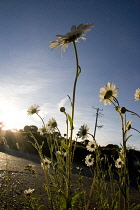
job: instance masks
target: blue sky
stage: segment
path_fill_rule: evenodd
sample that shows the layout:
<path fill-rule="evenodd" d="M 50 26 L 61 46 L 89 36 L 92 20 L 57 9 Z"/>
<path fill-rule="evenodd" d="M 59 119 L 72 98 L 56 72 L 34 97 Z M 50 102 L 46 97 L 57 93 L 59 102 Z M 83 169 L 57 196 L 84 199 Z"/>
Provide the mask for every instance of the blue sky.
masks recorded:
<path fill-rule="evenodd" d="M 72 95 L 72 90 L 75 73 L 75 60 L 73 46 L 70 44 L 66 52 L 61 55 L 60 49 L 52 51 L 49 47 L 49 42 L 56 39 L 56 34 L 65 34 L 70 31 L 71 25 L 78 25 L 81 23 L 94 23 L 94 27 L 86 36 L 86 41 L 81 40 L 77 45 L 79 60 L 82 71 L 77 84 L 75 123 L 75 133 L 77 133 L 79 127 L 85 123 L 90 128 L 90 132 L 94 133 L 95 116 L 96 110 L 92 106 L 103 109 L 103 116 L 99 118 L 98 124 L 103 125 L 103 129 L 98 129 L 96 134 L 97 142 L 101 145 L 106 145 L 110 143 L 119 144 L 122 142 L 121 133 L 121 123 L 118 115 L 112 106 L 104 106 L 99 100 L 98 92 L 108 82 L 115 83 L 119 90 L 118 99 L 121 105 L 140 114 L 140 105 L 139 101 L 134 101 L 134 94 L 136 89 L 140 87 L 140 0 L 77 0 L 73 1 L 61 0 L 40 0 L 0 0 L 0 24 L 1 28 L 0 41 L 0 111 L 1 121 L 5 121 L 9 128 L 15 127 L 22 128 L 26 125 L 36 125 L 41 128 L 41 122 L 36 116 L 27 116 L 27 108 L 34 104 L 38 104 L 41 109 L 40 113 L 47 123 L 50 118 L 54 117 L 57 121 L 62 134 L 65 133 L 65 117 L 59 111 L 59 106 L 65 106 L 68 113 L 70 113 L 70 104 L 67 95 Z M 129 133 L 133 135 L 129 140 L 128 145 L 133 146 L 140 150 L 140 137 L 138 133 L 134 132 Z M 140 130 L 140 125 L 138 117 L 129 114 L 127 120 L 133 120 L 133 127 Z"/>

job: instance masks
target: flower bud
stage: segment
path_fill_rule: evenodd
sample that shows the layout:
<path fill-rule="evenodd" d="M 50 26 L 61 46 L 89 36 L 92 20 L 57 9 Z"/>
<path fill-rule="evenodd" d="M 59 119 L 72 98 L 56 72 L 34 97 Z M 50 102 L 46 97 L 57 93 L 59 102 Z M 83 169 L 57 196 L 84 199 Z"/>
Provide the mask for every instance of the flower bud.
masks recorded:
<path fill-rule="evenodd" d="M 65 112 L 65 107 L 61 107 L 60 110 L 60 112 Z"/>
<path fill-rule="evenodd" d="M 121 113 L 124 114 L 126 114 L 124 113 L 128 110 L 124 107 L 121 107 Z"/>

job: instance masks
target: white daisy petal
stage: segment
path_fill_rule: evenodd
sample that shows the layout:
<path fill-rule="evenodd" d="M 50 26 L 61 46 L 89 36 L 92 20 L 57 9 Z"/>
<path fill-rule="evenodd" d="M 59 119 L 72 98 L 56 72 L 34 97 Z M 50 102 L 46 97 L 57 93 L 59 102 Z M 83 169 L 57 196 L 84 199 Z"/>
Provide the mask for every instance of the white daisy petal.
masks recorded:
<path fill-rule="evenodd" d="M 122 159 L 120 158 L 118 158 L 115 163 L 115 165 L 117 168 L 121 168 L 122 166 L 123 164 L 124 166 L 124 163 Z"/>
<path fill-rule="evenodd" d="M 88 138 L 88 133 L 89 129 L 87 125 L 83 124 L 85 125 L 80 126 L 82 127 L 80 128 L 78 134 L 80 139 L 81 137 L 83 141 L 84 140 Z"/>
<path fill-rule="evenodd" d="M 140 100 L 140 88 L 139 88 L 137 89 L 136 89 L 134 97 L 136 102 L 137 101 Z"/>
<path fill-rule="evenodd" d="M 57 38 L 55 41 L 51 41 L 50 48 L 52 48 L 52 50 L 57 48 L 62 45 L 61 50 L 66 51 L 64 50 L 68 47 L 68 43 L 73 42 L 73 41 L 78 42 L 78 38 L 79 40 L 80 38 L 84 40 L 87 38 L 82 37 L 86 35 L 86 33 L 90 31 L 89 27 L 90 27 L 94 24 L 90 23 L 85 25 L 83 24 L 81 24 L 76 27 L 74 24 L 71 28 L 71 32 L 67 33 L 65 34 L 67 35 L 57 35 L 56 34 Z"/>
<path fill-rule="evenodd" d="M 85 159 L 85 164 L 90 167 L 91 166 L 94 164 L 94 159 L 91 154 L 90 154 L 86 156 Z"/>
<path fill-rule="evenodd" d="M 96 150 L 97 146 L 95 141 L 89 141 L 86 147 L 88 151 L 92 152 Z"/>
<path fill-rule="evenodd" d="M 27 111 L 28 115 L 38 114 L 38 113 L 40 110 L 38 105 L 36 104 L 32 105 L 34 106 L 29 107 Z"/>
<path fill-rule="evenodd" d="M 116 88 L 116 85 L 112 83 L 108 82 L 105 86 L 101 88 L 99 93 L 100 101 L 106 105 L 111 104 L 114 100 L 114 98 L 116 98 L 118 94 L 118 88 Z"/>
<path fill-rule="evenodd" d="M 57 127 L 57 123 L 55 119 L 53 118 L 51 118 L 46 126 L 46 132 L 50 134 L 51 134 L 55 132 Z"/>

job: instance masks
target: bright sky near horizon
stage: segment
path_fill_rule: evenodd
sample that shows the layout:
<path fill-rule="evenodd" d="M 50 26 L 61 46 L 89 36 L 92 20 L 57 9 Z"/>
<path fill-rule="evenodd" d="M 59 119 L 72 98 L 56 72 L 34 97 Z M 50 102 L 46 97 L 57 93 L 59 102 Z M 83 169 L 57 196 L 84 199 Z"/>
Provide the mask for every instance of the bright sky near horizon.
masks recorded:
<path fill-rule="evenodd" d="M 79 77 L 77 87 L 75 117 L 75 133 L 77 133 L 81 125 L 87 124 L 92 135 L 94 131 L 96 109 L 91 108 L 93 107 L 103 109 L 102 114 L 98 121 L 98 125 L 103 125 L 103 128 L 97 130 L 96 136 L 97 142 L 101 145 L 106 145 L 110 143 L 119 145 L 122 141 L 121 132 L 121 123 L 118 114 L 112 105 L 104 106 L 99 100 L 98 94 L 101 87 L 110 82 L 115 84 L 119 89 L 118 99 L 121 105 L 128 109 L 140 114 L 140 101 L 134 101 L 134 94 L 136 89 L 140 87 L 140 0 L 70 0 L 72 1 L 62 0 L 0 0 L 0 26 L 1 28 L 0 41 L 0 121 L 7 123 L 7 128 L 22 128 L 26 125 L 34 125 L 41 127 L 41 120 L 35 116 L 27 116 L 27 109 L 34 104 L 38 104 L 41 110 L 40 114 L 47 124 L 49 119 L 53 117 L 57 120 L 60 131 L 64 134 L 66 132 L 65 117 L 58 109 L 62 106 L 66 106 L 66 111 L 70 113 L 70 104 L 67 95 L 72 95 L 72 91 L 75 72 L 75 59 L 72 44 L 70 44 L 65 53 L 61 54 L 60 49 L 52 50 L 49 47 L 49 42 L 56 39 L 56 34 L 65 34 L 70 31 L 72 25 L 94 23 L 94 27 L 86 36 L 86 41 L 80 40 L 77 46 L 79 61 L 82 71 Z M 140 150 L 140 136 L 138 132 L 131 130 L 132 135 L 127 144 Z M 138 117 L 128 114 L 127 119 L 132 121 L 132 126 L 140 131 L 140 125 Z"/>

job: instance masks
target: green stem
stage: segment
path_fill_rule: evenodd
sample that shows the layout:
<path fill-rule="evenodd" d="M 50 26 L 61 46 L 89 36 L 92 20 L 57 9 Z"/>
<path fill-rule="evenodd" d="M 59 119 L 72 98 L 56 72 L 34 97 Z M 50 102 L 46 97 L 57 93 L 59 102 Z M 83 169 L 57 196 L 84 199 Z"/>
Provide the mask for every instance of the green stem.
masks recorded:
<path fill-rule="evenodd" d="M 93 177 L 92 182 L 90 189 L 89 196 L 86 207 L 85 206 L 85 210 L 88 210 L 90 205 L 92 195 L 94 187 L 95 181 L 95 177 Z"/>
<path fill-rule="evenodd" d="M 76 90 L 77 80 L 79 75 L 81 71 L 80 67 L 78 63 L 78 57 L 76 45 L 74 40 L 73 42 L 73 45 L 76 58 L 76 73 L 74 82 L 73 91 L 72 101 L 71 105 L 72 107 L 72 111 L 71 115 L 72 123 L 69 142 L 68 144 L 69 150 L 67 157 L 68 161 L 67 162 L 68 166 L 67 167 L 67 175 L 68 181 L 66 187 L 66 195 L 67 205 L 66 209 L 70 208 L 67 206 L 69 206 L 70 198 L 71 181 L 71 176 L 72 160 L 71 162 L 72 147 L 73 131 L 74 127 L 73 125 L 74 119 L 75 103 Z"/>
<path fill-rule="evenodd" d="M 115 108 L 116 106 L 116 104 L 110 99 L 109 98 L 110 102 L 114 105 Z M 115 98 L 115 97 L 114 96 L 114 98 Z"/>
<path fill-rule="evenodd" d="M 139 115 L 136 113 L 132 111 L 126 110 L 128 112 L 133 113 L 131 114 L 135 115 L 140 118 L 140 115 Z"/>
<path fill-rule="evenodd" d="M 121 114 L 122 128 L 123 143 L 124 157 L 124 173 L 125 171 L 124 176 L 124 184 L 123 182 L 124 186 L 124 210 L 127 210 L 127 189 L 128 185 L 127 187 L 127 181 L 126 172 L 127 168 L 126 163 L 127 165 L 126 158 L 126 135 L 124 127 L 126 127 L 126 114 L 125 116 L 125 120 L 122 116 Z"/>
<path fill-rule="evenodd" d="M 45 128 L 45 124 L 43 119 L 37 112 L 36 114 L 41 120 L 43 124 L 44 129 Z"/>
<path fill-rule="evenodd" d="M 138 132 L 139 134 L 140 132 L 140 131 L 132 127 L 130 128 Z"/>

